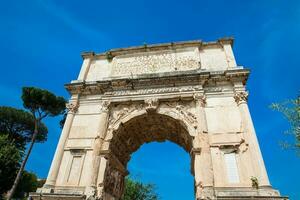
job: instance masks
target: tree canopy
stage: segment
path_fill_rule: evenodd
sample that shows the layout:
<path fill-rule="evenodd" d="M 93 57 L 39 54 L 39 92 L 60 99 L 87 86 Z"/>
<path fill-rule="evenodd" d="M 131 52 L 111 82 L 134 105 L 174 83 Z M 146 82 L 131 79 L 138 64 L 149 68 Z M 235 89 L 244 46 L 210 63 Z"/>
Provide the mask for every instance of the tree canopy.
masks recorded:
<path fill-rule="evenodd" d="M 288 100 L 282 103 L 273 103 L 271 106 L 272 109 L 281 112 L 288 121 L 290 125 L 290 129 L 285 132 L 287 134 L 294 136 L 295 139 L 294 142 L 283 142 L 283 146 L 288 148 L 290 147 L 295 148 L 298 152 L 299 154 L 300 148 L 300 95 L 295 99 Z"/>
<path fill-rule="evenodd" d="M 155 191 L 155 186 L 152 184 L 145 184 L 136 180 L 134 180 L 130 178 L 127 177 L 125 180 L 125 186 L 124 193 L 122 199 L 123 200 L 157 200 L 159 199 L 158 196 Z"/>
<path fill-rule="evenodd" d="M 36 191 L 38 187 L 40 187 L 39 181 L 36 175 L 35 174 L 30 172 L 24 171 L 22 175 L 22 177 L 14 195 L 14 199 L 15 198 L 21 199 L 27 197 L 29 192 L 34 192 Z"/>
<path fill-rule="evenodd" d="M 22 92 L 22 96 L 23 104 L 24 108 L 28 109 L 34 116 L 34 117 L 42 119 L 47 116 L 55 116 L 64 113 L 65 109 L 66 100 L 63 97 L 57 96 L 50 92 L 49 91 L 38 88 L 32 87 L 23 87 Z"/>
<path fill-rule="evenodd" d="M 32 114 L 28 112 L 23 110 L 10 107 L 0 106 L 0 134 L 3 134 L 8 136 L 10 140 L 13 140 L 16 145 L 19 149 L 24 149 L 26 144 L 27 143 L 31 141 L 32 135 L 34 131 L 34 118 Z M 39 127 L 39 133 L 37 137 L 37 142 L 43 142 L 47 139 L 47 135 L 48 131 L 46 126 L 44 125 L 46 124 L 41 123 Z"/>

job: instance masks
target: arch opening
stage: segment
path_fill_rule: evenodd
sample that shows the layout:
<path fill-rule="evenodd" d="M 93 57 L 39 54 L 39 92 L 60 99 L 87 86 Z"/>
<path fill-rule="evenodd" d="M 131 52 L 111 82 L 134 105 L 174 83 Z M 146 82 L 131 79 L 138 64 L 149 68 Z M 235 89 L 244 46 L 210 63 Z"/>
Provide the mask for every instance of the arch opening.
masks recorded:
<path fill-rule="evenodd" d="M 129 172 L 128 178 L 147 184 L 154 184 L 155 193 L 158 195 L 159 199 L 164 199 L 181 200 L 183 199 L 188 200 L 195 199 L 194 186 L 194 177 L 190 170 L 191 159 L 190 155 L 184 149 L 178 145 L 169 141 L 164 142 L 152 142 L 143 144 L 137 151 L 133 153 L 131 159 L 128 163 L 127 168 Z"/>
<path fill-rule="evenodd" d="M 114 197 L 110 199 L 119 200 L 124 192 L 124 178 L 129 174 L 127 170 L 127 165 L 131 158 L 131 155 L 139 149 L 144 144 L 152 142 L 162 142 L 169 141 L 176 144 L 184 149 L 189 155 L 193 146 L 193 138 L 184 123 L 178 119 L 175 119 L 167 115 L 150 112 L 134 117 L 123 123 L 121 123 L 117 130 L 114 131 L 109 146 L 109 151 L 111 155 L 107 167 L 104 182 L 104 191 L 110 196 Z"/>
<path fill-rule="evenodd" d="M 144 143 L 155 142 L 159 142 L 170 141 L 179 145 L 186 151 L 190 153 L 192 149 L 192 136 L 188 132 L 186 127 L 178 120 L 166 115 L 154 113 L 147 113 L 136 117 L 123 124 L 114 132 L 113 137 L 110 143 L 110 150 L 118 159 L 122 163 L 124 167 L 126 167 L 132 153 L 138 150 Z"/>

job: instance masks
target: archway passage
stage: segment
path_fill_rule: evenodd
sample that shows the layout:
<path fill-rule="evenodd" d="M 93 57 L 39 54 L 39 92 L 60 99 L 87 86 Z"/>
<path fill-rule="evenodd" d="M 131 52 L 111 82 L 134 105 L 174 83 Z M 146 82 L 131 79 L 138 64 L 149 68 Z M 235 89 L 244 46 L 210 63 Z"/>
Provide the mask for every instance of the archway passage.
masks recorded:
<path fill-rule="evenodd" d="M 192 139 L 183 123 L 166 115 L 150 113 L 151 114 L 144 114 L 140 116 L 136 117 L 121 125 L 117 131 L 115 132 L 110 144 L 110 149 L 111 151 L 125 167 L 130 159 L 130 155 L 138 149 L 142 144 L 151 142 L 155 141 L 162 142 L 168 140 L 177 144 L 185 149 L 189 153 L 192 148 Z"/>
<path fill-rule="evenodd" d="M 179 145 L 186 151 L 190 153 L 192 149 L 192 143 L 193 137 L 188 133 L 187 128 L 183 122 L 166 115 L 154 113 L 147 113 L 133 118 L 121 125 L 119 127 L 113 134 L 109 147 L 111 156 L 107 167 L 104 182 L 104 191 L 110 196 L 115 197 L 112 199 L 119 199 L 122 195 L 124 187 L 124 179 L 127 174 L 127 164 L 131 157 L 131 154 L 136 151 L 145 143 L 157 141 L 157 142 L 170 141 Z"/>
<path fill-rule="evenodd" d="M 159 199 L 168 200 L 195 200 L 194 185 L 194 176 L 190 170 L 191 160 L 191 156 L 183 148 L 172 142 L 167 141 L 165 142 L 152 142 L 143 144 L 137 151 L 133 153 L 129 162 L 128 163 L 127 168 L 130 174 L 128 175 L 131 179 L 147 184 L 154 184 L 154 192 L 158 195 Z"/>

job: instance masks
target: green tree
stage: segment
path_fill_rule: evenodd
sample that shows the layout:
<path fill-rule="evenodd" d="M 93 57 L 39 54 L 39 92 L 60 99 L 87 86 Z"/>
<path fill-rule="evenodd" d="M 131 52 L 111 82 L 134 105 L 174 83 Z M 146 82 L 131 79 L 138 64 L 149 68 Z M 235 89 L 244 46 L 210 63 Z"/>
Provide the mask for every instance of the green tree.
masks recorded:
<path fill-rule="evenodd" d="M 22 172 L 24 171 L 24 168 L 31 152 L 34 144 L 39 134 L 41 123 L 43 119 L 49 116 L 53 117 L 65 113 L 65 106 L 66 100 L 62 97 L 56 96 L 49 91 L 33 87 L 23 87 L 22 91 L 22 95 L 23 105 L 26 109 L 30 111 L 34 119 L 34 129 L 28 150 L 22 162 L 19 170 L 13 185 L 8 195 L 8 200 L 10 200 L 12 197 L 22 176 Z"/>
<path fill-rule="evenodd" d="M 30 142 L 34 131 L 34 118 L 32 114 L 28 112 L 23 110 L 10 107 L 2 106 L 0 106 L 0 134 L 8 135 L 8 136 L 10 140 L 14 141 L 15 145 L 22 151 L 24 151 L 26 143 Z M 39 127 L 39 133 L 37 136 L 36 141 L 39 142 L 43 142 L 47 139 L 47 135 L 48 131 L 47 128 L 44 123 L 41 123 Z"/>
<path fill-rule="evenodd" d="M 0 185 L 2 186 L 0 190 L 0 195 L 8 191 L 12 185 L 18 169 L 20 165 L 21 159 L 24 154 L 26 143 L 30 142 L 30 138 L 34 131 L 34 119 L 32 114 L 23 110 L 10 107 L 0 106 L 0 120 L 1 152 L 6 151 L 6 153 L 2 153 L 0 156 Z M 46 126 L 42 122 L 39 128 L 39 133 L 36 140 L 38 142 L 43 142 L 46 140 L 48 131 Z M 7 146 L 3 144 L 10 144 L 9 148 L 2 149 Z M 14 155 L 18 155 L 18 160 Z M 19 153 L 15 153 L 18 149 Z M 9 149 L 12 152 L 7 152 Z"/>
<path fill-rule="evenodd" d="M 13 141 L 9 139 L 9 136 L 4 134 L 0 134 L 0 199 L 3 199 L 2 195 L 9 190 L 9 189 L 13 183 L 17 170 L 20 165 L 21 155 L 20 151 L 15 145 Z"/>
<path fill-rule="evenodd" d="M 159 199 L 158 196 L 155 191 L 155 186 L 152 184 L 145 184 L 138 181 L 134 180 L 130 178 L 126 178 L 125 181 L 125 186 L 124 193 L 122 199 L 123 200 L 157 200 Z"/>
<path fill-rule="evenodd" d="M 288 100 L 282 103 L 275 103 L 271 104 L 271 108 L 274 110 L 281 112 L 288 121 L 290 125 L 290 129 L 285 132 L 285 134 L 288 134 L 293 136 L 295 140 L 293 141 L 295 142 L 284 142 L 282 143 L 284 147 L 290 148 L 294 148 L 299 154 L 300 146 L 300 96 L 297 97 L 299 98 Z"/>
<path fill-rule="evenodd" d="M 19 183 L 16 189 L 14 196 L 14 198 L 21 199 L 25 199 L 23 198 L 28 197 L 29 192 L 33 192 L 36 191 L 39 186 L 39 181 L 36 175 L 35 174 L 30 172 L 24 171 L 21 178 Z"/>

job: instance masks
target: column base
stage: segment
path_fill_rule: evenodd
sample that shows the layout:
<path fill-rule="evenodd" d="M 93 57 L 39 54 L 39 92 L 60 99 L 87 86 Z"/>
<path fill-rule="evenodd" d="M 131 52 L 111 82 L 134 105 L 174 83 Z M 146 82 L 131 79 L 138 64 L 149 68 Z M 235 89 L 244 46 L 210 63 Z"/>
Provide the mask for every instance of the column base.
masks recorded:
<path fill-rule="evenodd" d="M 215 188 L 215 199 L 218 200 L 287 200 L 290 198 L 280 196 L 280 193 L 276 190 L 270 187 L 262 187 L 258 189 L 252 188 Z"/>
<path fill-rule="evenodd" d="M 30 193 L 29 196 L 30 196 L 32 200 L 84 200 L 86 199 L 85 195 L 75 194 L 66 194 L 48 193 Z"/>
<path fill-rule="evenodd" d="M 279 191 L 275 190 L 270 187 L 262 187 L 258 189 L 252 188 L 239 188 L 235 187 L 229 188 L 223 188 L 203 187 L 200 194 L 196 194 L 197 196 L 196 200 L 289 200 L 289 198 L 287 197 L 280 196 Z M 100 191 L 101 198 L 97 197 L 100 194 L 94 194 L 89 196 L 84 193 L 94 188 L 81 188 L 75 187 L 45 188 L 44 187 L 38 189 L 36 193 L 30 193 L 30 197 L 34 200 L 85 200 L 95 200 L 99 199 L 104 200 L 118 200 L 118 198 L 112 196 L 104 192 Z"/>
<path fill-rule="evenodd" d="M 34 193 L 30 193 L 29 196 L 34 200 L 42 200 L 40 199 L 47 200 L 60 200 L 58 199 L 67 200 L 81 200 L 86 199 L 86 196 L 84 192 L 85 187 L 73 187 L 69 186 L 63 187 L 49 187 L 44 185 L 42 188 L 38 188 L 36 192 Z"/>

